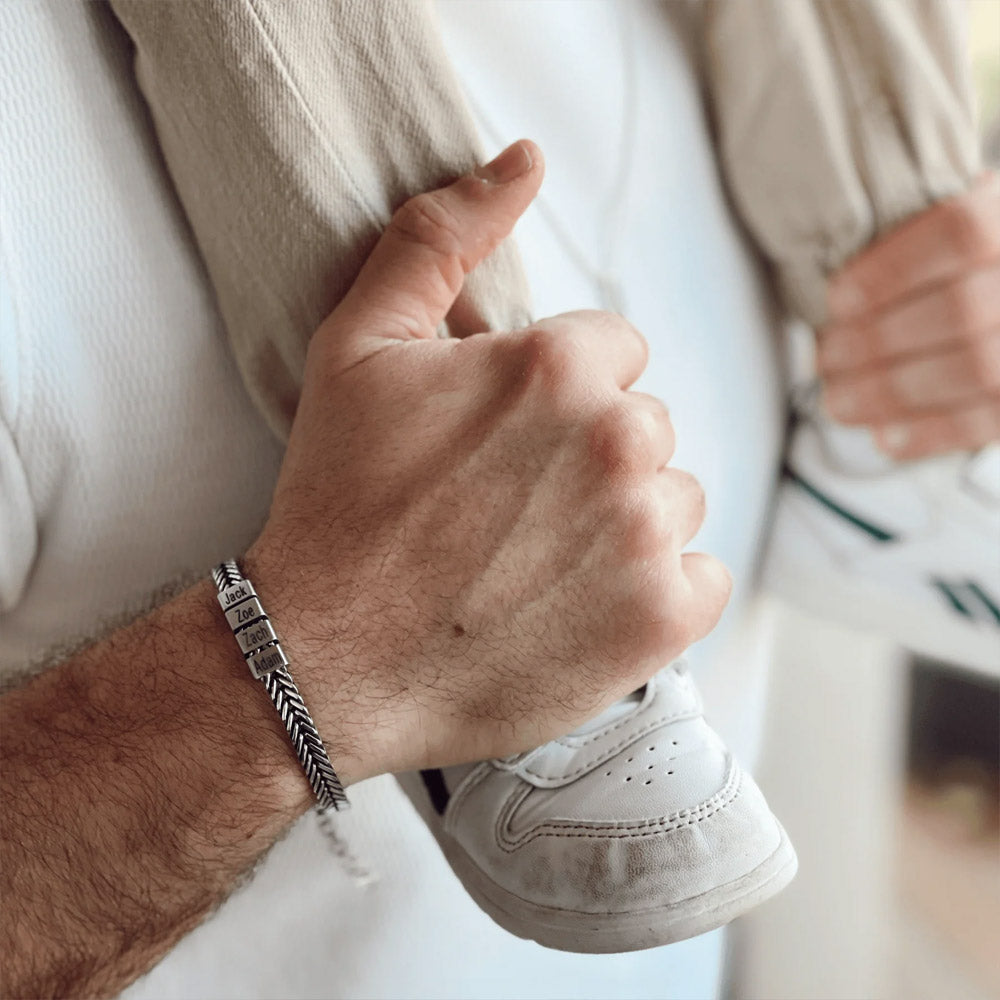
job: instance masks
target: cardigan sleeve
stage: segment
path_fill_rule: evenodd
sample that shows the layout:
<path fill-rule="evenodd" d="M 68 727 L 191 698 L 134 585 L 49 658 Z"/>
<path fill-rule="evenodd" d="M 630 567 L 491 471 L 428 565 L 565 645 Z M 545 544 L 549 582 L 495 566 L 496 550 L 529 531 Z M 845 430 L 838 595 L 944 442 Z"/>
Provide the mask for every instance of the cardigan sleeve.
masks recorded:
<path fill-rule="evenodd" d="M 203 0 L 154 4 L 145 0 L 112 0 L 112 9 L 134 42 L 136 79 L 148 105 L 165 162 L 207 268 L 236 361 L 249 394 L 280 440 L 286 439 L 297 406 L 309 338 L 349 288 L 395 208 L 410 195 L 442 185 L 482 161 L 478 137 L 438 35 L 431 0 L 396 3 L 386 0 L 287 2 L 283 0 Z M 469 276 L 446 330 L 454 336 L 522 325 L 529 317 L 528 288 L 514 244 L 508 239 Z"/>
<path fill-rule="evenodd" d="M 774 268 L 787 305 L 794 314 L 817 326 L 825 321 L 827 276 L 878 236 L 937 201 L 964 191 L 981 168 L 965 25 L 965 5 L 954 0 L 709 0 L 702 10 L 701 38 L 705 83 L 714 120 L 722 168 L 734 202 L 755 242 Z"/>

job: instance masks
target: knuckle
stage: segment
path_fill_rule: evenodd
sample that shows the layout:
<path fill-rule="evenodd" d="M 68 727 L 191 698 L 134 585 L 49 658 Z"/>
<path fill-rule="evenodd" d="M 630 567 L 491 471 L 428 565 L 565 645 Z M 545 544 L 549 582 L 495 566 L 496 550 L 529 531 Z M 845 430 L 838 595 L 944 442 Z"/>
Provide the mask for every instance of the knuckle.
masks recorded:
<path fill-rule="evenodd" d="M 536 326 L 528 329 L 521 338 L 520 345 L 523 353 L 529 363 L 536 363 L 546 365 L 554 361 L 565 359 L 570 352 L 570 344 L 567 337 L 551 328 L 543 326 Z"/>
<path fill-rule="evenodd" d="M 675 487 L 692 504 L 704 505 L 704 490 L 699 480 L 690 471 L 672 467 L 666 470 L 664 474 L 669 476 Z"/>
<path fill-rule="evenodd" d="M 557 397 L 576 384 L 582 375 L 584 368 L 579 345 L 571 338 L 547 327 L 530 328 L 520 339 L 517 352 L 518 367 L 528 382 L 537 382 L 542 390 Z"/>
<path fill-rule="evenodd" d="M 400 239 L 426 246 L 439 253 L 446 255 L 456 254 L 461 250 L 460 226 L 459 220 L 440 192 L 433 191 L 419 194 L 409 199 L 394 213 L 389 228 Z"/>
<path fill-rule="evenodd" d="M 607 476 L 623 475 L 629 478 L 645 466 L 648 449 L 648 431 L 641 417 L 625 406 L 615 405 L 605 410 L 593 419 L 590 435 L 590 454 Z"/>
<path fill-rule="evenodd" d="M 682 472 L 687 509 L 691 512 L 693 520 L 700 526 L 704 521 L 707 511 L 707 502 L 705 490 L 701 483 L 690 473 Z"/>
<path fill-rule="evenodd" d="M 643 332 L 629 320 L 617 313 L 609 313 L 608 315 L 612 324 L 616 326 L 623 335 L 634 340 L 644 354 L 647 362 L 649 355 L 649 341 Z"/>
<path fill-rule="evenodd" d="M 625 398 L 630 401 L 631 407 L 648 426 L 652 423 L 672 431 L 673 429 L 671 414 L 668 406 L 660 397 L 630 389 Z"/>

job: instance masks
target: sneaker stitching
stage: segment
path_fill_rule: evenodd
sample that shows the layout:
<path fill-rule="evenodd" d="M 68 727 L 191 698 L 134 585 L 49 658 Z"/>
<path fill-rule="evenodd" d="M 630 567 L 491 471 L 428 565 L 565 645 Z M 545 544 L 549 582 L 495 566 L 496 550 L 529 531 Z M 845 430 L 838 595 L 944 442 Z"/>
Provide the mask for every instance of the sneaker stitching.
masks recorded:
<path fill-rule="evenodd" d="M 726 784 L 717 793 L 697 806 L 660 817 L 655 817 L 629 824 L 544 823 L 534 827 L 517 837 L 507 835 L 513 812 L 530 790 L 518 791 L 505 802 L 495 825 L 495 838 L 499 847 L 507 853 L 512 853 L 538 837 L 605 839 L 625 839 L 657 836 L 699 823 L 724 809 L 740 796 L 744 787 L 744 773 L 732 759 Z"/>
<path fill-rule="evenodd" d="M 663 716 L 648 723 L 621 741 L 604 750 L 572 771 L 556 775 L 547 775 L 527 767 L 518 768 L 514 773 L 521 775 L 529 775 L 542 781 L 552 782 L 557 781 L 563 782 L 571 780 L 592 769 L 635 741 L 647 735 L 659 726 L 686 718 L 699 718 L 701 713 L 689 708 L 684 710 Z M 608 733 L 614 731 L 609 729 Z"/>

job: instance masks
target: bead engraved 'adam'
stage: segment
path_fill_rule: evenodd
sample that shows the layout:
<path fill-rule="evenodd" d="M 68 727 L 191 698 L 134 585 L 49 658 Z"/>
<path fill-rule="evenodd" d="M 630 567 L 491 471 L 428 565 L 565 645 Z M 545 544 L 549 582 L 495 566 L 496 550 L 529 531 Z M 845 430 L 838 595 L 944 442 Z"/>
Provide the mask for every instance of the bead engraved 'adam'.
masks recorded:
<path fill-rule="evenodd" d="M 280 646 L 276 644 L 258 651 L 247 656 L 247 662 L 254 677 L 259 680 L 280 667 L 287 667 L 289 663 Z"/>

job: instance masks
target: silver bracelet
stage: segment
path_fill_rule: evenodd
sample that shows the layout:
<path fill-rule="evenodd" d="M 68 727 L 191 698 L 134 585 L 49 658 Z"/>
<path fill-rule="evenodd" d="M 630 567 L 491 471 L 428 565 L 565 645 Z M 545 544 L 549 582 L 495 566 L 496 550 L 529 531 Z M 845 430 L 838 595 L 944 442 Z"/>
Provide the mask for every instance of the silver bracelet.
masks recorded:
<path fill-rule="evenodd" d="M 288 670 L 289 661 L 250 581 L 243 577 L 235 560 L 229 560 L 218 565 L 211 573 L 219 591 L 218 600 L 253 676 L 262 681 L 285 725 L 299 760 L 317 799 L 317 810 L 322 814 L 330 809 L 342 810 L 350 806 L 340 780 L 335 772 L 318 731 Z"/>

